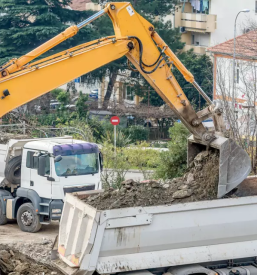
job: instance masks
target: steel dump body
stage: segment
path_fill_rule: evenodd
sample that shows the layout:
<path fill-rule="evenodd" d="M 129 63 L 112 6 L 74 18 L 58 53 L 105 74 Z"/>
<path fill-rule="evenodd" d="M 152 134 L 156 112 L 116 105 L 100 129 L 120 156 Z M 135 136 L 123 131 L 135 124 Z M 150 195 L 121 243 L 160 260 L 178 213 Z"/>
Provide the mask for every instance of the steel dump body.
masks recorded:
<path fill-rule="evenodd" d="M 99 274 L 104 274 L 148 269 L 217 261 L 257 256 L 257 197 L 250 197 L 216 200 L 166 206 L 162 206 L 127 208 L 112 210 L 98 211 L 71 194 L 67 194 L 63 213 L 60 225 L 58 247 L 60 258 L 70 266 L 77 267 L 89 274 L 96 270 Z"/>

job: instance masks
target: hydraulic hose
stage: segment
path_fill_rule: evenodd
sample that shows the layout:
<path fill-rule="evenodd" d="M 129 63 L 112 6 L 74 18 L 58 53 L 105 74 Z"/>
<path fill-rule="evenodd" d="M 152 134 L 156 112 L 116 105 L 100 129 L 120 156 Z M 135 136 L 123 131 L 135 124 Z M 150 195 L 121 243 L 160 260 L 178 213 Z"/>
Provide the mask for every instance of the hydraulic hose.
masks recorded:
<path fill-rule="evenodd" d="M 160 64 L 165 58 L 166 57 L 161 58 L 162 54 L 162 52 L 159 57 L 155 63 L 151 65 L 147 65 L 142 61 L 143 49 L 143 45 L 141 41 L 138 37 L 132 36 L 127 37 L 130 39 L 136 39 L 139 45 L 139 61 L 140 69 L 146 74 L 150 74 L 156 71 Z M 151 67 L 155 65 L 156 64 L 157 64 L 153 70 L 149 71 L 144 70 L 144 69 L 142 65 L 146 66 L 147 67 Z"/>

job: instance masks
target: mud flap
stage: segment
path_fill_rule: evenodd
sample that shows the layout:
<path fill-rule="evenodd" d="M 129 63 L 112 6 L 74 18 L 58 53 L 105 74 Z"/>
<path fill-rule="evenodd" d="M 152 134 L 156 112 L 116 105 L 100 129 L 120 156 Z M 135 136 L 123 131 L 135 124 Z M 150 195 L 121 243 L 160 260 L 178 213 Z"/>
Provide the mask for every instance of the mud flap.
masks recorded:
<path fill-rule="evenodd" d="M 219 165 L 219 180 L 217 193 L 217 197 L 220 198 L 222 197 L 235 188 L 248 176 L 251 170 L 251 161 L 249 156 L 245 150 L 240 147 L 232 140 L 221 136 L 217 136 L 217 137 L 210 145 L 210 147 L 220 150 Z M 206 150 L 207 146 L 202 141 L 196 140 L 192 135 L 188 139 L 188 163 L 192 162 L 196 155 L 202 151 Z"/>
<path fill-rule="evenodd" d="M 52 248 L 51 253 L 51 260 L 55 260 L 58 259 L 58 234 L 55 238 Z"/>
<path fill-rule="evenodd" d="M 51 262 L 53 266 L 54 267 L 64 274 L 67 275 L 76 275 L 79 270 L 78 268 L 73 268 L 69 266 L 60 259 L 59 260 L 58 251 L 58 235 L 57 235 L 54 241 L 51 252 Z"/>

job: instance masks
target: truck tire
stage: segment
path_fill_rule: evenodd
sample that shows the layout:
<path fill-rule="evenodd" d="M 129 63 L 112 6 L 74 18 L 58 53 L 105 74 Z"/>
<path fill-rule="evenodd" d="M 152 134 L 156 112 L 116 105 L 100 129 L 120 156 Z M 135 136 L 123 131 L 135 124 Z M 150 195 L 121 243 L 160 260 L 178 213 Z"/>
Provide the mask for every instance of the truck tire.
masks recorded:
<path fill-rule="evenodd" d="M 4 225 L 8 222 L 7 221 L 6 215 L 4 215 L 2 210 L 2 206 L 0 203 L 0 225 Z"/>
<path fill-rule="evenodd" d="M 39 231 L 41 227 L 40 221 L 40 217 L 39 216 L 36 212 L 34 207 L 33 207 L 32 203 L 23 203 L 19 208 L 17 214 L 17 222 L 19 227 L 22 231 L 27 232 L 34 233 Z"/>
<path fill-rule="evenodd" d="M 11 159 L 6 166 L 5 171 L 5 176 L 7 180 L 11 183 L 16 185 L 20 184 L 21 178 L 21 163 L 22 157 L 20 156 L 16 156 Z"/>

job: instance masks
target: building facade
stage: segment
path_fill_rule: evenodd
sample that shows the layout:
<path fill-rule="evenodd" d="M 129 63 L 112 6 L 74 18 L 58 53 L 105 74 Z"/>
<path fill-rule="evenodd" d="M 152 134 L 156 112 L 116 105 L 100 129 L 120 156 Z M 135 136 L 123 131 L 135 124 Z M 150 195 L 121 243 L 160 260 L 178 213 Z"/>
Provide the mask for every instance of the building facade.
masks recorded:
<path fill-rule="evenodd" d="M 212 46 L 222 43 L 234 37 L 234 24 L 237 13 L 244 9 L 249 9 L 250 13 L 244 13 L 240 14 L 237 20 L 237 35 L 240 35 L 246 32 L 254 26 L 252 25 L 257 25 L 257 0 L 180 0 L 180 4 L 176 7 L 174 23 L 175 27 L 179 27 L 182 34 L 182 41 L 186 43 L 185 50 L 194 49 L 194 53 L 203 54 L 206 52 L 206 48 Z"/>
<path fill-rule="evenodd" d="M 225 42 L 212 47 L 208 48 L 208 52 L 210 52 L 214 60 L 214 82 L 213 99 L 222 103 L 225 108 L 231 110 L 236 117 L 241 134 L 245 134 L 246 130 L 251 134 L 256 133 L 257 127 L 256 123 L 257 117 L 257 62 L 257 31 L 255 30 L 237 37 L 235 51 L 236 54 L 235 63 L 233 58 L 234 48 L 234 39 L 231 39 Z"/>

